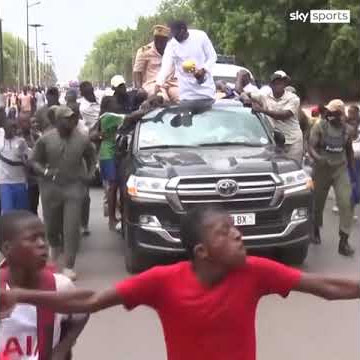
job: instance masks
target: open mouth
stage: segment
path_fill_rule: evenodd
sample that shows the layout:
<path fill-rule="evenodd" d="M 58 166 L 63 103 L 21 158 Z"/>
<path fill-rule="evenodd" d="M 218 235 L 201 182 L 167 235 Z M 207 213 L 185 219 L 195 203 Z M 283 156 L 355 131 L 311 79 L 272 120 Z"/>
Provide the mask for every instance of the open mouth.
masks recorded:
<path fill-rule="evenodd" d="M 42 261 L 46 262 L 48 259 L 48 253 L 46 252 L 47 253 L 43 253 L 39 255 L 39 259 Z"/>

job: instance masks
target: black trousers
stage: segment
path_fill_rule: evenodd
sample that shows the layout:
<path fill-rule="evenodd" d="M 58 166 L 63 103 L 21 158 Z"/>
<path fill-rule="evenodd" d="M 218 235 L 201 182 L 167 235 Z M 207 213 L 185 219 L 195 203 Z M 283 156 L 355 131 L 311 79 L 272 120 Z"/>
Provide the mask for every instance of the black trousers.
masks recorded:
<path fill-rule="evenodd" d="M 29 210 L 33 213 L 37 215 L 38 215 L 39 196 L 39 188 L 38 184 L 30 184 L 28 188 L 29 204 Z"/>

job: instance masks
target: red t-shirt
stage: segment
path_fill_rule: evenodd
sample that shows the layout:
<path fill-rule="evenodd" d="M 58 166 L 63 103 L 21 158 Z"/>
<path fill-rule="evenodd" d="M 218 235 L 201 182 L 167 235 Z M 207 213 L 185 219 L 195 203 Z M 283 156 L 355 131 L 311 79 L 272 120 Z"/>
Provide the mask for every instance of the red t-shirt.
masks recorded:
<path fill-rule="evenodd" d="M 247 257 L 246 265 L 232 272 L 219 284 L 210 288 L 206 287 L 199 282 L 193 270 L 190 262 L 183 262 L 169 266 L 157 267 L 117 284 L 116 288 L 126 308 L 130 310 L 140 305 L 147 305 L 155 309 L 160 317 L 164 331 L 168 357 L 169 360 L 182 360 L 186 359 L 207 360 L 255 360 L 256 354 L 255 317 L 257 305 L 261 297 L 270 294 L 278 294 L 284 297 L 299 283 L 301 276 L 300 271 L 266 259 L 254 257 Z"/>

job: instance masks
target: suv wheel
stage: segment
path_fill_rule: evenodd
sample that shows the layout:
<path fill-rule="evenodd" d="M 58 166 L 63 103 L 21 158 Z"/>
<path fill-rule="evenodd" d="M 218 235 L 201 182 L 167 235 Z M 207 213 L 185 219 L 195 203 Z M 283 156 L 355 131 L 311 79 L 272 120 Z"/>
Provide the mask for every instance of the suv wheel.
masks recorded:
<path fill-rule="evenodd" d="M 279 249 L 279 254 L 280 260 L 286 264 L 293 265 L 302 265 L 307 257 L 309 244 L 307 243 L 309 242 L 302 242 L 302 243 L 282 248 Z"/>
<path fill-rule="evenodd" d="M 142 254 L 138 250 L 131 246 L 131 242 L 129 238 L 129 233 L 128 226 L 123 221 L 123 233 L 125 245 L 125 263 L 126 269 L 129 273 L 133 274 L 141 272 L 148 268 L 146 256 Z"/>

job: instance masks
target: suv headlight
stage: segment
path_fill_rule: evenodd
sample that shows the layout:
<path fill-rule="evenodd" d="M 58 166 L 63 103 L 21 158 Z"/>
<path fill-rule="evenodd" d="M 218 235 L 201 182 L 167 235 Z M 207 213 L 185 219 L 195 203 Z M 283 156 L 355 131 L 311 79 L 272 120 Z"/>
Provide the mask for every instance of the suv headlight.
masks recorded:
<path fill-rule="evenodd" d="M 133 198 L 146 201 L 146 200 L 151 201 L 166 201 L 165 190 L 167 182 L 168 184 L 168 179 L 157 178 L 145 177 L 139 177 L 131 175 L 127 182 L 127 191 L 129 195 Z"/>
<path fill-rule="evenodd" d="M 283 185 L 280 187 L 285 190 L 284 191 L 285 194 L 289 194 L 294 192 L 306 190 L 314 188 L 313 187 L 313 185 L 311 177 L 303 170 L 297 170 L 299 171 L 295 171 L 287 173 L 279 174 L 279 175 L 283 182 Z"/>

